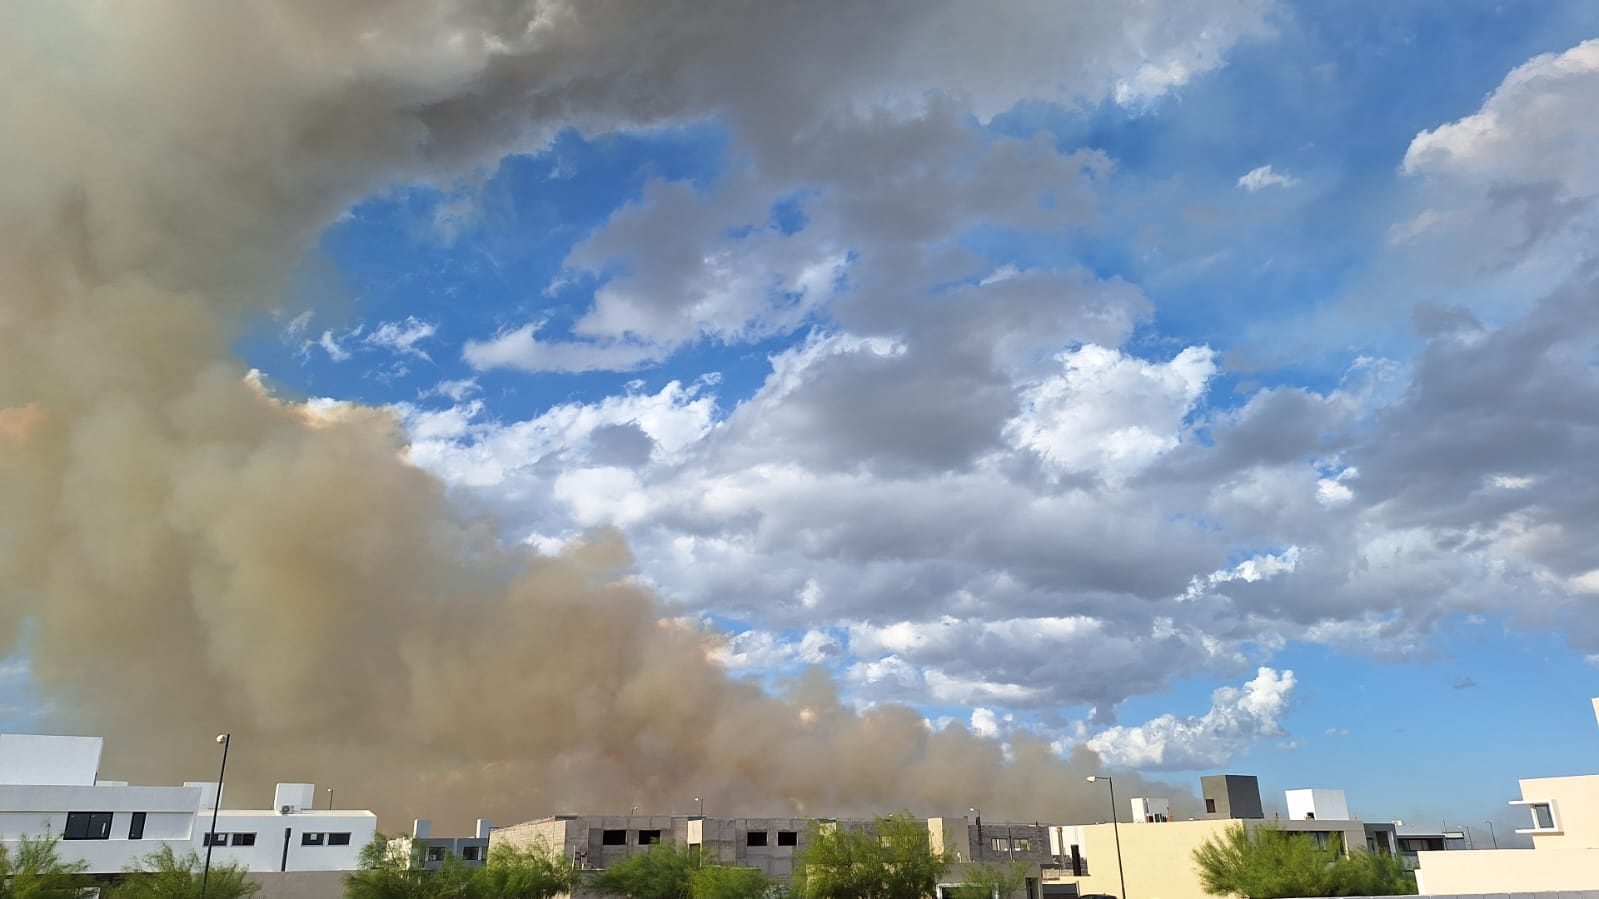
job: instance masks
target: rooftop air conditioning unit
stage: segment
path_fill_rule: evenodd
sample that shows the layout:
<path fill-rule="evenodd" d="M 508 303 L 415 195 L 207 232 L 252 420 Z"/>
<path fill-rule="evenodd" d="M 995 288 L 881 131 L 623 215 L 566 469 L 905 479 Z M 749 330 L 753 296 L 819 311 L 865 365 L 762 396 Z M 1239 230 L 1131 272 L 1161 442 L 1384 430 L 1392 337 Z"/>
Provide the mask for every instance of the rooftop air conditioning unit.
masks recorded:
<path fill-rule="evenodd" d="M 284 805 L 280 807 L 280 814 L 285 815 L 291 815 L 297 813 L 298 809 L 292 805 Z"/>

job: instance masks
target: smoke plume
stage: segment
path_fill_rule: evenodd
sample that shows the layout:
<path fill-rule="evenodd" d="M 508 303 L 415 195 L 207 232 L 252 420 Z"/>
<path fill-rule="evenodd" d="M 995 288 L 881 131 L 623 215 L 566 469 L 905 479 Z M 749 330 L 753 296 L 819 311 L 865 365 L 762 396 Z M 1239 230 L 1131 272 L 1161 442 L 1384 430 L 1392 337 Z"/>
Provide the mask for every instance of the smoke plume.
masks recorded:
<path fill-rule="evenodd" d="M 339 804 L 375 808 L 391 827 L 412 816 L 509 822 L 558 811 L 688 811 L 699 795 L 710 813 L 960 812 L 975 805 L 992 817 L 1100 820 L 1105 796 L 1081 782 L 1098 760 L 1083 752 L 1063 762 L 1038 742 L 1001 746 L 957 728 L 934 733 L 908 708 L 848 709 L 819 674 L 773 696 L 729 677 L 708 657 L 715 637 L 673 621 L 628 578 L 630 556 L 618 535 L 599 532 L 557 559 L 500 544 L 494 523 L 461 515 L 436 479 L 410 464 L 395 418 L 378 409 L 314 409 L 277 395 L 232 354 L 229 341 L 264 315 L 279 314 L 323 227 L 352 203 L 400 182 L 448 181 L 571 126 L 590 132 L 722 114 L 757 152 L 812 110 L 940 78 L 982 101 L 966 74 L 1014 65 L 1016 77 L 1033 77 L 1029 54 L 947 53 L 950 34 L 1002 37 L 1006 6 L 951 23 L 966 5 L 673 2 L 484 2 L 70 3 L 22 0 L 8 5 L 0 32 L 0 172 L 0 612 L 0 639 L 30 657 L 34 680 L 57 706 L 58 726 L 105 735 L 116 774 L 156 782 L 206 778 L 214 762 L 213 733 L 233 732 L 239 798 L 260 801 L 272 780 L 310 779 L 337 789 Z M 1121 46 L 1070 31 L 1047 47 L 1053 61 L 1088 41 L 1101 64 Z M 861 66 L 808 87 L 818 47 Z M 931 30 L 926 58 L 894 50 L 903 39 Z M 1060 83 L 1093 77 L 1086 68 L 1050 74 Z M 1156 36 L 1129 34 L 1124 43 L 1147 48 Z"/>

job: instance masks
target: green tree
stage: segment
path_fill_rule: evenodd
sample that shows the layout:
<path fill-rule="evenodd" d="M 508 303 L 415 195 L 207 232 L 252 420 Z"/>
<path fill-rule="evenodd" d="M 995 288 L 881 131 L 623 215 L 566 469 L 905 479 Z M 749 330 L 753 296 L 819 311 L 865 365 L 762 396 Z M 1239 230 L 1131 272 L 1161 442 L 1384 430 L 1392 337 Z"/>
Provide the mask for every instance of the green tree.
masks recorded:
<path fill-rule="evenodd" d="M 478 870 L 473 878 L 475 887 L 474 896 L 480 899 L 549 899 L 572 890 L 575 883 L 576 873 L 571 863 L 550 850 L 547 844 L 541 842 L 526 849 L 520 849 L 507 845 L 496 846 L 489 854 L 483 867 Z"/>
<path fill-rule="evenodd" d="M 378 834 L 360 853 L 358 869 L 345 877 L 345 894 L 348 899 L 430 899 L 434 896 L 432 880 L 423 863 L 425 847 L 417 841 L 411 841 L 408 849 L 395 849 L 384 835 Z"/>
<path fill-rule="evenodd" d="M 1029 868 L 1026 863 L 1017 862 L 983 863 L 970 865 L 959 872 L 960 884 L 950 892 L 958 899 L 1009 899 L 1014 896 L 1024 887 Z"/>
<path fill-rule="evenodd" d="M 1366 851 L 1357 851 L 1336 861 L 1329 874 L 1329 896 L 1372 896 L 1413 895 L 1418 891 L 1414 875 L 1406 870 L 1398 856 Z"/>
<path fill-rule="evenodd" d="M 754 868 L 710 865 L 694 869 L 690 876 L 690 889 L 691 899 L 761 899 L 770 893 L 772 885 L 764 872 Z"/>
<path fill-rule="evenodd" d="M 932 849 L 926 825 L 918 819 L 903 814 L 877 819 L 872 832 L 862 833 L 838 828 L 824 829 L 813 823 L 809 846 L 796 862 L 792 893 L 800 899 L 922 899 L 933 895 L 940 876 L 949 868 L 947 858 Z"/>
<path fill-rule="evenodd" d="M 128 879 L 108 893 L 110 899 L 198 899 L 201 895 L 203 862 L 193 849 L 179 856 L 170 846 L 163 846 L 160 850 L 146 855 L 124 870 Z M 213 862 L 205 882 L 205 899 L 245 899 L 259 892 L 262 886 L 249 878 L 247 869 L 233 862 L 218 864 Z"/>
<path fill-rule="evenodd" d="M 631 899 L 692 899 L 692 874 L 700 860 L 698 849 L 682 850 L 670 845 L 661 844 L 652 847 L 647 851 L 634 854 L 611 864 L 591 883 L 592 887 L 597 893 Z"/>
<path fill-rule="evenodd" d="M 1194 857 L 1205 891 L 1213 895 L 1228 895 L 1252 899 L 1279 899 L 1360 895 L 1399 895 L 1416 893 L 1415 884 L 1397 859 L 1359 850 L 1343 856 L 1340 845 L 1319 846 L 1307 835 L 1269 826 L 1247 828 L 1237 823 L 1195 850 Z"/>
<path fill-rule="evenodd" d="M 78 896 L 85 884 L 81 876 L 88 866 L 82 862 L 64 862 L 59 858 L 57 838 L 49 835 L 35 838 L 23 835 L 14 851 L 0 845 L 0 899 L 67 899 Z"/>

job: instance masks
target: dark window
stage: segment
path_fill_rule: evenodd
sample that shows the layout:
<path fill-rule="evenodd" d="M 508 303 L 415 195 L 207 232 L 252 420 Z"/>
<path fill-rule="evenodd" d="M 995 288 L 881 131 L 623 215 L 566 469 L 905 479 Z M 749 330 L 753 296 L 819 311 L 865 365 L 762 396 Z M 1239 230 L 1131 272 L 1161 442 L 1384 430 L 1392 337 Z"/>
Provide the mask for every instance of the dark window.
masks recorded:
<path fill-rule="evenodd" d="M 302 846 L 324 846 L 326 834 L 322 833 L 307 832 L 302 834 Z"/>
<path fill-rule="evenodd" d="M 613 845 L 627 845 L 627 831 L 624 829 L 607 829 L 602 832 L 602 845 L 612 846 Z"/>
<path fill-rule="evenodd" d="M 1216 814 L 1216 802 L 1214 798 L 1206 798 L 1205 800 L 1206 814 Z"/>
<path fill-rule="evenodd" d="M 327 834 L 327 845 L 332 846 L 346 846 L 350 844 L 352 835 L 348 832 L 333 832 Z"/>
<path fill-rule="evenodd" d="M 253 832 L 243 832 L 231 834 L 231 845 L 236 846 L 255 846 L 257 834 Z"/>
<path fill-rule="evenodd" d="M 797 831 L 786 831 L 780 830 L 777 834 L 777 846 L 797 846 Z"/>
<path fill-rule="evenodd" d="M 661 830 L 639 830 L 638 845 L 655 845 L 661 843 Z"/>
<path fill-rule="evenodd" d="M 461 855 L 462 859 L 468 861 L 477 861 L 481 859 L 482 847 L 478 846 L 467 846 L 462 848 Z"/>
<path fill-rule="evenodd" d="M 67 840 L 109 840 L 113 814 L 109 812 L 70 812 L 68 816 L 63 838 Z"/>
<path fill-rule="evenodd" d="M 442 861 L 445 856 L 445 847 L 429 847 L 427 851 L 427 861 L 433 862 Z"/>
<path fill-rule="evenodd" d="M 746 837 L 746 845 L 750 847 L 764 847 L 768 845 L 768 833 L 765 831 L 748 831 Z"/>
<path fill-rule="evenodd" d="M 128 840 L 139 840 L 143 839 L 147 813 L 143 812 L 136 812 L 131 815 L 128 834 Z"/>
<path fill-rule="evenodd" d="M 1538 803 L 1531 806 L 1534 823 L 1534 829 L 1548 830 L 1556 828 L 1551 803 Z"/>
<path fill-rule="evenodd" d="M 228 846 L 228 833 L 205 833 L 203 840 L 203 846 Z"/>

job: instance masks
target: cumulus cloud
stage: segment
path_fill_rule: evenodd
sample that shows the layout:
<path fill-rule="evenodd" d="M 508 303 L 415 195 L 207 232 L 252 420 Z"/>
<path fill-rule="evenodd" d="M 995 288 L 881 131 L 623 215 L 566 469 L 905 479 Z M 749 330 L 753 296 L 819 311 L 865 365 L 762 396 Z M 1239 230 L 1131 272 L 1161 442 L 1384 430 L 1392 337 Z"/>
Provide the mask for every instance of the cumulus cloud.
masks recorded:
<path fill-rule="evenodd" d="M 1272 165 L 1268 164 L 1256 168 L 1239 177 L 1236 186 L 1251 193 L 1273 187 L 1287 188 L 1299 185 L 1299 179 L 1285 172 L 1277 172 Z"/>
<path fill-rule="evenodd" d="M 1240 688 L 1222 687 L 1213 692 L 1211 709 L 1202 715 L 1182 718 L 1168 714 L 1133 727 L 1118 726 L 1107 729 L 1090 738 L 1086 745 L 1100 754 L 1110 764 L 1147 769 L 1189 770 L 1229 765 L 1235 755 L 1251 747 L 1259 738 L 1283 736 L 1280 718 L 1288 710 L 1296 683 L 1293 672 L 1261 667 L 1254 678 Z"/>

